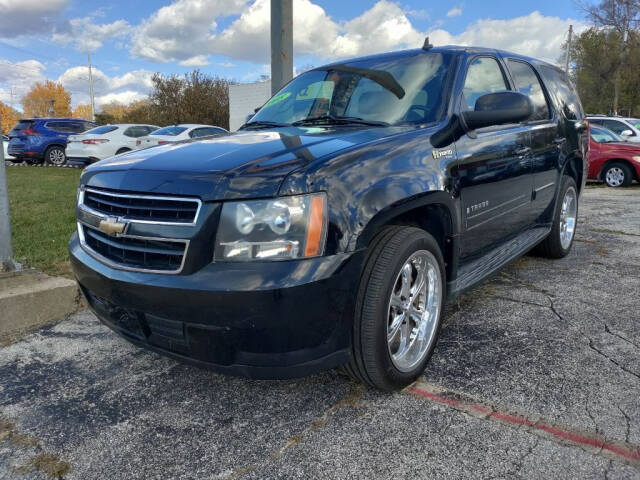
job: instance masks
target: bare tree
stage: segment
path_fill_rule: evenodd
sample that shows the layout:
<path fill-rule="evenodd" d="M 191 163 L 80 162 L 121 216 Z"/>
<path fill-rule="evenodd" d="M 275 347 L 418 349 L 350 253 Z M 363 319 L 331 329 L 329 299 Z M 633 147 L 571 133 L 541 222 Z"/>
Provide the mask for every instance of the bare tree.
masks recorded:
<path fill-rule="evenodd" d="M 637 32 L 640 27 L 640 0 L 603 0 L 597 4 L 578 3 L 585 12 L 587 16 L 596 26 L 617 31 L 621 39 L 621 45 L 619 58 L 615 70 L 613 105 L 613 113 L 617 115 L 620 95 L 620 80 L 622 67 L 626 60 L 630 45 L 630 33 Z"/>

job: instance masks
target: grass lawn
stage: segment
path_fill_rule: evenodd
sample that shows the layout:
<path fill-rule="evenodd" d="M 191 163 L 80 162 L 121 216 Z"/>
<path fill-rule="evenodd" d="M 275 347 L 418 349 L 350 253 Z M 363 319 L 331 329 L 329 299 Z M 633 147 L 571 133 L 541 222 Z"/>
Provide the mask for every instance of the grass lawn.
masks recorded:
<path fill-rule="evenodd" d="M 17 260 L 52 275 L 72 276 L 68 259 L 67 246 L 69 238 L 75 229 L 75 212 L 76 192 L 81 170 L 75 169 L 15 167 L 7 167 L 8 185 L 14 256 Z"/>

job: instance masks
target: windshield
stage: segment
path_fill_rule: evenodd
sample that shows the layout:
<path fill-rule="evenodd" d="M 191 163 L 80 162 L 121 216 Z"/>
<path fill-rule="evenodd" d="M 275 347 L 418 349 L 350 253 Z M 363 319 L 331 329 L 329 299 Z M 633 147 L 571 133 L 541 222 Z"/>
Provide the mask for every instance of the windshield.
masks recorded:
<path fill-rule="evenodd" d="M 267 102 L 246 126 L 263 123 L 290 124 L 296 122 L 300 124 L 312 119 L 334 121 L 341 118 L 386 124 L 419 123 L 432 123 L 440 118 L 443 105 L 443 90 L 451 58 L 450 54 L 417 52 L 410 56 L 398 56 L 357 61 L 309 71 L 298 76 Z"/>
<path fill-rule="evenodd" d="M 168 126 L 168 127 L 161 128 L 151 133 L 151 135 L 157 135 L 176 136 L 187 130 L 187 127 L 172 126 Z"/>
<path fill-rule="evenodd" d="M 104 126 L 100 126 L 84 132 L 86 134 L 105 134 L 116 130 L 120 127 L 115 126 L 108 125 Z"/>
<path fill-rule="evenodd" d="M 607 129 L 599 127 L 591 126 L 590 131 L 591 138 L 598 143 L 624 142 L 625 140 L 617 135 L 613 132 Z"/>

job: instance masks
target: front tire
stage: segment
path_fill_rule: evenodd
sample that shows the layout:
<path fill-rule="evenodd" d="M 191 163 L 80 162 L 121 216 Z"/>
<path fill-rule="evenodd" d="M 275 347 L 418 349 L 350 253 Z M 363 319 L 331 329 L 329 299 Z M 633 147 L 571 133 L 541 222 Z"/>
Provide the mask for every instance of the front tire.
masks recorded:
<path fill-rule="evenodd" d="M 118 155 L 131 151 L 131 149 L 124 147 L 122 148 L 120 148 L 116 153 L 116 155 Z"/>
<path fill-rule="evenodd" d="M 625 163 L 618 162 L 610 164 L 606 167 L 602 174 L 602 178 L 607 186 L 616 188 L 619 187 L 628 187 L 631 183 L 633 178 L 631 169 Z"/>
<path fill-rule="evenodd" d="M 570 176 L 564 175 L 562 179 L 561 189 L 556 206 L 551 231 L 547 237 L 536 248 L 534 252 L 544 257 L 556 259 L 565 257 L 570 251 L 574 240 L 577 223 L 578 213 L 578 200 L 577 187 L 574 179 Z"/>
<path fill-rule="evenodd" d="M 52 146 L 54 147 L 49 147 L 46 151 L 44 156 L 44 160 L 45 164 L 49 164 L 59 166 L 66 164 L 66 156 L 65 152 L 63 148 L 56 146 Z"/>
<path fill-rule="evenodd" d="M 436 240 L 424 230 L 411 227 L 392 226 L 385 229 L 375 237 L 360 283 L 356 304 L 351 358 L 345 369 L 354 378 L 379 389 L 390 391 L 402 388 L 414 381 L 423 371 L 434 349 L 439 332 L 445 296 L 445 274 L 443 257 Z"/>

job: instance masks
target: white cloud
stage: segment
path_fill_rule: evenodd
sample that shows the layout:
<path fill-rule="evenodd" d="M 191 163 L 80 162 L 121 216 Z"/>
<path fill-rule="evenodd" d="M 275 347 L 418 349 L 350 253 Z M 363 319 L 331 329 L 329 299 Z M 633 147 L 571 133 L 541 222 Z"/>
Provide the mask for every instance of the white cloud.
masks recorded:
<path fill-rule="evenodd" d="M 97 107 L 114 102 L 122 104 L 127 104 L 135 100 L 140 100 L 146 98 L 146 94 L 142 93 L 138 91 L 130 90 L 125 91 L 116 93 L 110 93 L 103 95 L 95 97 L 95 103 Z"/>
<path fill-rule="evenodd" d="M 446 16 L 450 18 L 458 16 L 462 14 L 462 8 L 458 7 L 455 7 L 451 9 L 446 13 Z"/>
<path fill-rule="evenodd" d="M 61 12 L 65 9 L 70 0 L 0 0 L 0 38 L 13 38 L 19 36 L 26 35 L 47 33 L 53 30 L 55 26 L 59 21 Z"/>
<path fill-rule="evenodd" d="M 205 55 L 212 52 L 211 44 L 215 36 L 215 30 L 217 26 L 216 19 L 220 17 L 240 13 L 244 8 L 248 0 L 176 0 L 172 4 L 162 7 L 148 18 L 137 28 L 132 40 L 131 52 L 134 56 L 158 62 L 185 61 L 199 55 Z"/>
<path fill-rule="evenodd" d="M 119 76 L 110 77 L 97 68 L 92 68 L 92 73 L 94 84 L 94 95 L 98 105 L 115 101 L 125 103 L 145 97 L 151 89 L 153 72 L 146 70 L 134 70 Z M 77 66 L 68 69 L 57 79 L 72 95 L 72 104 L 89 103 L 89 77 L 88 66 Z"/>
<path fill-rule="evenodd" d="M 96 14 L 90 16 L 71 19 L 66 27 L 56 32 L 52 36 L 52 42 L 64 45 L 70 45 L 77 50 L 82 52 L 89 53 L 96 51 L 109 39 L 114 38 L 121 38 L 128 34 L 131 30 L 130 24 L 124 20 L 117 20 L 111 23 L 100 24 L 94 23 Z"/>
<path fill-rule="evenodd" d="M 36 60 L 28 60 L 14 63 L 6 60 L 0 60 L 0 92 L 0 101 L 7 103 L 12 103 L 14 107 L 18 108 L 20 103 L 21 97 L 26 94 L 33 84 L 37 82 L 41 82 L 45 80 L 44 71 L 46 67 L 40 62 Z"/>
<path fill-rule="evenodd" d="M 421 32 L 414 27 L 410 19 L 412 12 L 389 0 L 379 0 L 357 17 L 341 22 L 333 20 L 323 8 L 310 0 L 294 0 L 294 56 L 312 56 L 322 61 L 400 49 L 420 47 L 428 34 L 433 44 L 456 44 L 482 46 L 503 49 L 555 61 L 561 53 L 560 49 L 569 24 L 582 28 L 579 21 L 544 15 L 538 12 L 505 20 L 483 19 L 469 25 L 461 34 L 454 35 L 433 23 L 430 32 Z M 270 25 L 270 0 L 231 0 L 227 6 L 220 0 L 202 0 L 198 2 L 177 1 L 159 10 L 141 24 L 133 35 L 132 55 L 160 62 L 177 61 L 186 66 L 202 66 L 209 63 L 208 56 L 214 54 L 223 55 L 232 60 L 244 60 L 260 64 L 269 63 Z M 221 31 L 217 31 L 217 21 L 222 16 L 241 11 L 240 15 Z M 450 17 L 461 14 L 463 9 L 456 7 L 447 12 Z"/>
<path fill-rule="evenodd" d="M 380 0 L 361 15 L 343 24 L 338 23 L 328 16 L 323 8 L 309 0 L 294 0 L 294 29 L 293 33 L 294 45 L 294 55 L 313 55 L 325 59 L 359 55 L 408 46 L 421 45 L 422 36 L 412 26 L 406 14 L 400 6 L 387 0 Z M 229 27 L 214 37 L 210 45 L 210 53 L 222 54 L 232 58 L 260 62 L 269 61 L 270 13 L 269 0 L 255 0 Z"/>
<path fill-rule="evenodd" d="M 569 26 L 572 23 L 577 34 L 587 28 L 586 24 L 574 19 L 562 19 L 558 17 L 544 16 L 539 11 L 535 11 L 530 14 L 506 20 L 483 19 L 471 24 L 460 35 L 452 35 L 444 30 L 436 30 L 429 33 L 430 41 L 436 45 L 451 44 L 481 46 L 506 50 L 554 62 L 560 57 L 562 44 L 565 40 Z"/>
<path fill-rule="evenodd" d="M 197 55 L 181 61 L 178 63 L 183 66 L 196 67 L 205 66 L 210 63 L 207 55 Z"/>

